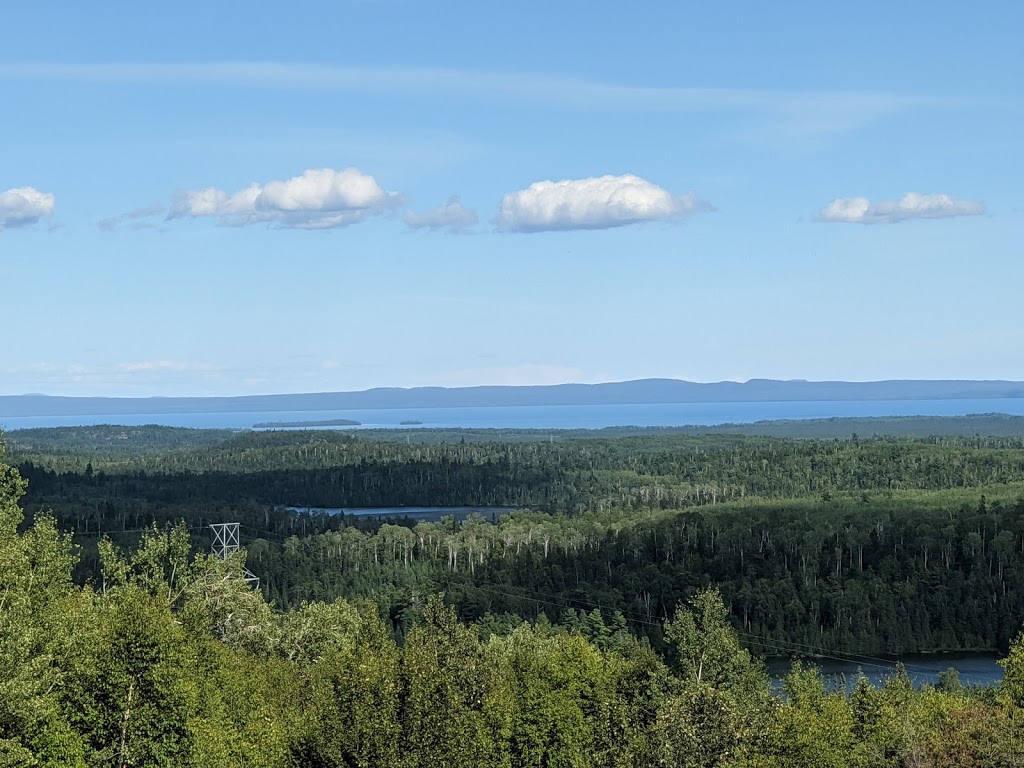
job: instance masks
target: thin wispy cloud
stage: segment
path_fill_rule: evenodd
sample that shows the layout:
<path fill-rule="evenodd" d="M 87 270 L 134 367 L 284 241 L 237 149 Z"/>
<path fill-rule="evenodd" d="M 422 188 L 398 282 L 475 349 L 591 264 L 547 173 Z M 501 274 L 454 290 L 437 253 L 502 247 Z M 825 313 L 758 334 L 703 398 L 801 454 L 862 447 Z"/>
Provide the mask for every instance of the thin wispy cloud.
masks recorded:
<path fill-rule="evenodd" d="M 219 370 L 218 366 L 205 362 L 169 360 L 151 360 L 119 363 L 115 366 L 115 370 L 122 373 L 165 372 L 210 372 Z"/>
<path fill-rule="evenodd" d="M 360 92 L 399 92 L 423 96 L 443 94 L 493 101 L 510 101 L 575 109 L 674 112 L 751 112 L 771 114 L 779 121 L 803 132 L 834 132 L 910 108 L 939 105 L 935 99 L 880 90 L 796 90 L 682 87 L 616 83 L 550 74 L 508 73 L 439 68 L 395 68 L 349 67 L 287 62 L 248 61 L 206 62 L 115 62 L 86 64 L 24 61 L 0 63 L 0 79 L 62 81 L 104 84 L 167 85 Z"/>
<path fill-rule="evenodd" d="M 845 223 L 866 224 L 895 223 L 916 219 L 940 219 L 985 214 L 985 204 L 973 201 L 957 200 L 946 194 L 928 194 L 908 193 L 898 200 L 873 202 L 865 197 L 855 197 L 837 198 L 817 213 L 815 221 L 826 223 Z"/>
<path fill-rule="evenodd" d="M 694 213 L 714 210 L 712 206 L 691 193 L 676 195 L 640 177 L 630 174 L 573 180 L 535 182 L 526 189 L 507 194 L 503 197 L 495 223 L 499 229 L 509 232 L 533 232 L 562 230 L 605 229 L 643 222 L 683 218 Z"/>
<path fill-rule="evenodd" d="M 452 234 L 458 234 L 477 224 L 478 216 L 475 211 L 465 208 L 459 201 L 458 197 L 453 196 L 444 204 L 430 211 L 422 212 L 407 211 L 403 216 L 403 221 L 412 229 L 442 230 Z"/>
<path fill-rule="evenodd" d="M 24 365 L 0 366 L 0 375 L 6 383 L 9 392 L 44 392 L 48 394 L 71 394 L 80 395 L 119 392 L 126 395 L 150 394 L 195 386 L 201 393 L 207 386 L 233 376 L 233 371 L 226 366 L 198 360 L 164 360 L 140 360 L 116 363 L 100 363 L 76 361 L 55 361 L 35 362 Z"/>
<path fill-rule="evenodd" d="M 55 196 L 51 193 L 42 192 L 32 187 L 19 187 L 0 192 L 0 231 L 12 228 L 31 226 L 45 217 L 52 215 L 55 207 Z"/>
<path fill-rule="evenodd" d="M 286 180 L 255 183 L 232 194 L 216 188 L 182 191 L 176 194 L 167 219 L 215 217 L 222 226 L 237 226 L 264 223 L 287 228 L 308 229 L 327 229 L 348 226 L 401 205 L 401 196 L 397 193 L 383 189 L 373 177 L 354 168 L 339 170 L 326 168 L 306 171 L 300 175 Z"/>
<path fill-rule="evenodd" d="M 164 213 L 166 209 L 162 203 L 155 203 L 116 216 L 105 218 L 99 221 L 96 225 L 103 231 L 112 232 L 125 225 L 132 229 L 152 229 L 158 226 L 152 219 Z"/>

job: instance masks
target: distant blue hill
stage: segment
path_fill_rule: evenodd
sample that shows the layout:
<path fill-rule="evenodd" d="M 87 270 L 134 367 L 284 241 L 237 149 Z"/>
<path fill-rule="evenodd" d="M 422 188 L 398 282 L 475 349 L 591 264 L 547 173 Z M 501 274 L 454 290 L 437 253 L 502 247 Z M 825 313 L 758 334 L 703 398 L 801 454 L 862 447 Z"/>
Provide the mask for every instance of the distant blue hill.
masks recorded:
<path fill-rule="evenodd" d="M 746 382 L 697 383 L 671 379 L 644 379 L 615 383 L 542 386 L 517 386 L 382 388 L 351 392 L 261 395 L 232 397 L 162 397 L 134 398 L 62 397 L 39 395 L 0 396 L 0 417 L 39 416 L 90 416 L 112 414 L 149 414 L 337 410 L 511 406 L 646 404 L 797 401 L 848 401 L 1024 398 L 1024 382 L 1006 381 L 935 380 L 901 380 L 859 382 L 752 379 Z"/>

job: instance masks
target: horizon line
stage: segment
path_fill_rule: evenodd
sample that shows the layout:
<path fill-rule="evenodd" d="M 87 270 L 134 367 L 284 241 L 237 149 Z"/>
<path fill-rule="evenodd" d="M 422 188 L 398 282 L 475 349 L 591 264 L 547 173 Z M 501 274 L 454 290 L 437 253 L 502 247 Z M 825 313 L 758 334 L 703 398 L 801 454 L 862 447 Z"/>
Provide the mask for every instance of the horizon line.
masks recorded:
<path fill-rule="evenodd" d="M 121 400 L 224 399 L 238 399 L 268 397 L 288 397 L 368 393 L 375 392 L 459 391 L 489 389 L 554 389 L 566 387 L 589 388 L 655 382 L 706 386 L 727 385 L 744 386 L 757 383 L 812 385 L 848 384 L 855 385 L 890 384 L 1019 384 L 1024 386 L 1024 380 L 1003 379 L 923 378 L 903 378 L 858 380 L 852 379 L 821 379 L 752 377 L 743 381 L 727 379 L 708 381 L 699 381 L 669 377 L 640 377 L 642 378 L 591 382 L 568 382 L 541 384 L 484 384 L 451 386 L 437 385 L 424 385 L 402 386 L 387 385 L 371 387 L 365 389 L 274 392 L 217 395 L 58 395 L 36 392 L 0 394 L 0 398 L 31 398 Z"/>

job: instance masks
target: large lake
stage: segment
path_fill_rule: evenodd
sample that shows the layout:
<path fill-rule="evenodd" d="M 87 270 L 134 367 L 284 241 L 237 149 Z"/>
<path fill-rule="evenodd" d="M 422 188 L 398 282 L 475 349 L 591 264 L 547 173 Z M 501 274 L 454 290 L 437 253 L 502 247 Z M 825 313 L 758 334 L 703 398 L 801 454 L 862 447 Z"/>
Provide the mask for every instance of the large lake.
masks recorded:
<path fill-rule="evenodd" d="M 888 416 L 958 416 L 983 413 L 1024 414 L 1024 398 L 995 399 L 764 402 L 530 406 L 307 411 L 147 414 L 48 417 L 9 417 L 0 415 L 0 429 L 10 430 L 39 427 L 77 426 L 101 424 L 139 425 L 152 424 L 181 427 L 247 429 L 260 422 L 311 421 L 346 419 L 360 422 L 361 427 L 347 427 L 343 429 L 416 428 L 400 424 L 404 421 L 420 421 L 422 428 L 444 428 L 595 429 L 620 426 L 648 427 L 750 423 L 764 420 Z"/>

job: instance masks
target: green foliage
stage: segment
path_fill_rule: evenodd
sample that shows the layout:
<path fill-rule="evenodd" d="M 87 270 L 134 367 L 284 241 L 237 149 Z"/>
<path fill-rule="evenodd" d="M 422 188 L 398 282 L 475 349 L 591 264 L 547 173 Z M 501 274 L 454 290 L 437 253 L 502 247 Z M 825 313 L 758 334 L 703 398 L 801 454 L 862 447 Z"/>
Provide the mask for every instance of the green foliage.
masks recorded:
<path fill-rule="evenodd" d="M 438 482 L 444 461 L 456 482 L 500 477 L 572 499 L 591 474 L 600 493 L 615 487 L 623 506 L 590 509 L 587 500 L 571 515 L 518 512 L 493 523 L 480 519 L 350 527 L 339 521 L 249 510 L 294 535 L 249 545 L 249 565 L 261 573 L 278 606 L 244 582 L 242 555 L 223 560 L 197 553 L 188 527 L 153 525 L 152 507 L 139 513 L 144 529 L 133 547 L 101 541 L 91 585 L 75 585 L 76 550 L 51 516 L 35 514 L 26 526 L 18 502 L 26 487 L 18 472 L 0 462 L 0 766 L 167 766 L 281 768 L 296 766 L 561 766 L 607 768 L 654 766 L 1014 766 L 1024 751 L 1024 635 L 1009 643 L 1019 630 L 1024 506 L 1017 487 L 951 490 L 953 468 L 980 479 L 1013 475 L 1013 446 L 858 441 L 858 448 L 726 441 L 679 447 L 681 438 L 616 444 L 439 447 L 422 462 L 409 446 L 366 448 L 351 440 L 297 443 L 291 436 L 246 436 L 220 446 L 184 450 L 173 462 L 203 455 L 228 463 L 276 455 L 291 461 L 331 462 L 347 450 L 360 458 L 346 464 L 371 494 L 422 471 L 419 484 Z M 1010 646 L 1004 684 L 994 693 L 965 688 L 947 674 L 938 687 L 915 691 L 904 673 L 877 690 L 861 679 L 850 695 L 826 690 L 816 669 L 796 666 L 778 697 L 770 695 L 765 671 L 746 646 L 904 647 L 939 640 L 950 645 L 996 645 L 1003 637 Z M 706 476 L 686 509 L 633 508 L 637 499 L 657 499 L 658 482 L 680 469 Z M 173 495 L 186 488 L 185 475 L 121 473 L 115 482 L 158 496 L 162 481 Z M 708 501 L 763 482 L 771 494 L 815 486 L 813 494 L 799 499 Z M 885 465 L 888 475 L 945 488 L 931 493 L 881 490 L 874 472 Z M 68 485 L 105 494 L 109 456 Z M 859 476 L 871 493 L 835 490 Z M 215 479 L 192 499 L 198 510 Z M 797 471 L 805 459 L 815 464 L 807 477 Z M 733 492 L 721 480 L 735 470 Z"/>
<path fill-rule="evenodd" d="M 399 719 L 403 728 L 403 741 L 407 750 L 402 757 L 404 765 L 428 768 L 455 764 L 465 766 L 487 766 L 493 764 L 494 744 L 485 713 L 485 700 L 490 682 L 491 670 L 485 662 L 482 648 L 476 633 L 459 622 L 454 611 L 438 598 L 432 598 L 423 614 L 424 623 L 410 630 L 403 650 L 401 671 L 402 703 Z"/>
<path fill-rule="evenodd" d="M 181 764 L 188 756 L 187 723 L 198 711 L 198 692 L 194 675 L 196 660 L 194 650 L 162 595 L 153 596 L 132 584 L 111 592 L 99 604 L 99 630 L 86 656 L 74 669 L 67 683 L 67 717 L 85 737 L 92 751 L 90 765 L 123 765 L 172 766 Z"/>
<path fill-rule="evenodd" d="M 674 654 L 679 675 L 685 684 L 699 686 L 703 684 L 716 688 L 726 689 L 745 699 L 765 695 L 767 688 L 767 677 L 762 666 L 754 662 L 749 652 L 741 645 L 737 634 L 728 621 L 729 614 L 718 590 L 706 589 L 698 593 L 685 608 L 678 610 L 674 619 L 665 623 L 665 637 Z"/>
<path fill-rule="evenodd" d="M 17 532 L 22 516 L 17 503 L 26 486 L 16 471 L 2 463 L 4 446 L 0 442 L 0 765 L 81 765 L 80 743 L 61 720 L 55 688 L 63 682 L 64 675 L 58 666 L 67 654 L 66 628 L 76 613 L 76 596 L 71 580 L 72 559 L 69 541 L 57 532 L 51 518 L 40 518 L 26 533 Z"/>
<path fill-rule="evenodd" d="M 740 759 L 745 749 L 745 715 L 734 698 L 723 691 L 705 683 L 698 683 L 687 687 L 681 694 L 669 698 L 659 711 L 656 729 L 658 765 L 668 768 L 708 768 L 729 765 Z"/>
<path fill-rule="evenodd" d="M 673 619 L 665 623 L 665 637 L 672 650 L 680 691 L 668 700 L 657 717 L 660 765 L 702 768 L 730 764 L 752 750 L 763 729 L 769 706 L 768 679 L 763 668 L 740 643 L 737 634 L 728 621 L 728 613 L 717 590 L 707 589 L 696 594 L 687 606 L 680 607 Z"/>
<path fill-rule="evenodd" d="M 217 640 L 206 638 L 198 643 L 196 680 L 199 686 L 199 708 L 187 721 L 185 738 L 191 746 L 188 765 L 198 768 L 234 768 L 239 765 L 254 768 L 290 768 L 294 765 L 293 746 L 304 730 L 306 721 L 298 678 L 292 665 L 278 658 L 253 655 L 245 651 L 235 650 Z"/>
<path fill-rule="evenodd" d="M 611 624 L 615 615 L 661 648 L 661 621 L 680 603 L 711 583 L 720 589 L 746 644 L 759 653 L 777 653 L 779 646 L 875 654 L 947 649 L 1006 649 L 1024 621 L 1024 551 L 1024 442 L 1019 438 L 939 437 L 918 439 L 788 440 L 722 435 L 656 434 L 613 438 L 602 432 L 553 442 L 500 442 L 513 436 L 495 432 L 484 442 L 412 444 L 335 432 L 276 432 L 202 436 L 142 427 L 122 440 L 114 427 L 19 436 L 22 468 L 31 481 L 25 509 L 52 508 L 60 526 L 75 529 L 82 549 L 75 576 L 102 589 L 103 579 L 117 578 L 108 545 L 94 544 L 100 531 L 122 547 L 137 548 L 141 529 L 187 520 L 190 531 L 159 545 L 181 552 L 204 541 L 204 525 L 225 520 L 242 521 L 251 569 L 259 574 L 267 597 L 282 609 L 308 602 L 374 598 L 402 636 L 416 619 L 425 595 L 445 590 L 462 619 L 481 619 L 487 613 L 554 620 L 582 612 L 591 626 L 580 631 L 600 647 L 612 647 L 623 632 Z M 377 521 L 290 512 L 278 505 L 288 502 L 334 506 L 474 503 L 537 507 L 487 521 Z M 250 641 L 273 644 L 272 636 L 255 632 Z M 136 564 L 133 579 L 156 578 Z M 171 592 L 180 577 L 164 574 Z"/>
<path fill-rule="evenodd" d="M 488 713 L 499 718 L 500 732 L 508 735 L 502 746 L 516 766 L 571 766 L 589 764 L 622 764 L 617 758 L 628 755 L 629 741 L 609 741 L 605 728 L 617 726 L 622 734 L 623 721 L 613 710 L 615 675 L 600 651 L 577 634 L 543 635 L 524 623 L 506 637 L 492 639 L 487 649 L 489 661 L 497 667 L 497 692 L 492 695 Z M 495 704 L 497 700 L 505 704 L 500 710 Z"/>
<path fill-rule="evenodd" d="M 1024 708 L 1024 632 L 1020 632 L 1010 648 L 1009 654 L 999 662 L 1004 671 L 1004 677 L 1001 687 L 1001 693 L 1005 699 L 1014 706 Z"/>
<path fill-rule="evenodd" d="M 826 694 L 820 673 L 816 668 L 803 666 L 797 663 L 785 680 L 784 689 L 788 703 L 779 709 L 772 733 L 769 751 L 786 764 L 805 766 L 809 768 L 851 768 L 862 764 L 856 751 L 855 720 L 850 703 L 842 692 Z"/>
<path fill-rule="evenodd" d="M 375 607 L 367 604 L 361 607 L 357 618 L 358 626 L 350 644 L 343 647 L 335 644 L 304 673 L 310 728 L 303 747 L 304 758 L 314 764 L 355 766 L 361 768 L 399 764 L 399 743 L 402 730 L 399 719 L 400 687 L 399 652 Z"/>
<path fill-rule="evenodd" d="M 30 479 L 33 504 L 73 499 L 90 502 L 129 498 L 164 505 L 199 499 L 218 504 L 252 501 L 260 504 L 341 507 L 433 505 L 446 506 L 473 505 L 531 507 L 572 512 L 643 508 L 678 509 L 755 497 L 768 498 L 861 496 L 907 489 L 934 490 L 1024 482 L 1024 437 L 877 438 L 853 441 L 791 440 L 725 435 L 659 435 L 613 438 L 595 436 L 552 443 L 493 441 L 469 443 L 407 444 L 327 432 L 244 433 L 193 447 L 111 454 L 107 449 L 47 450 L 47 442 L 22 443 L 17 457 L 23 474 Z M 89 523 L 101 524 L 106 517 L 95 514 Z"/>

